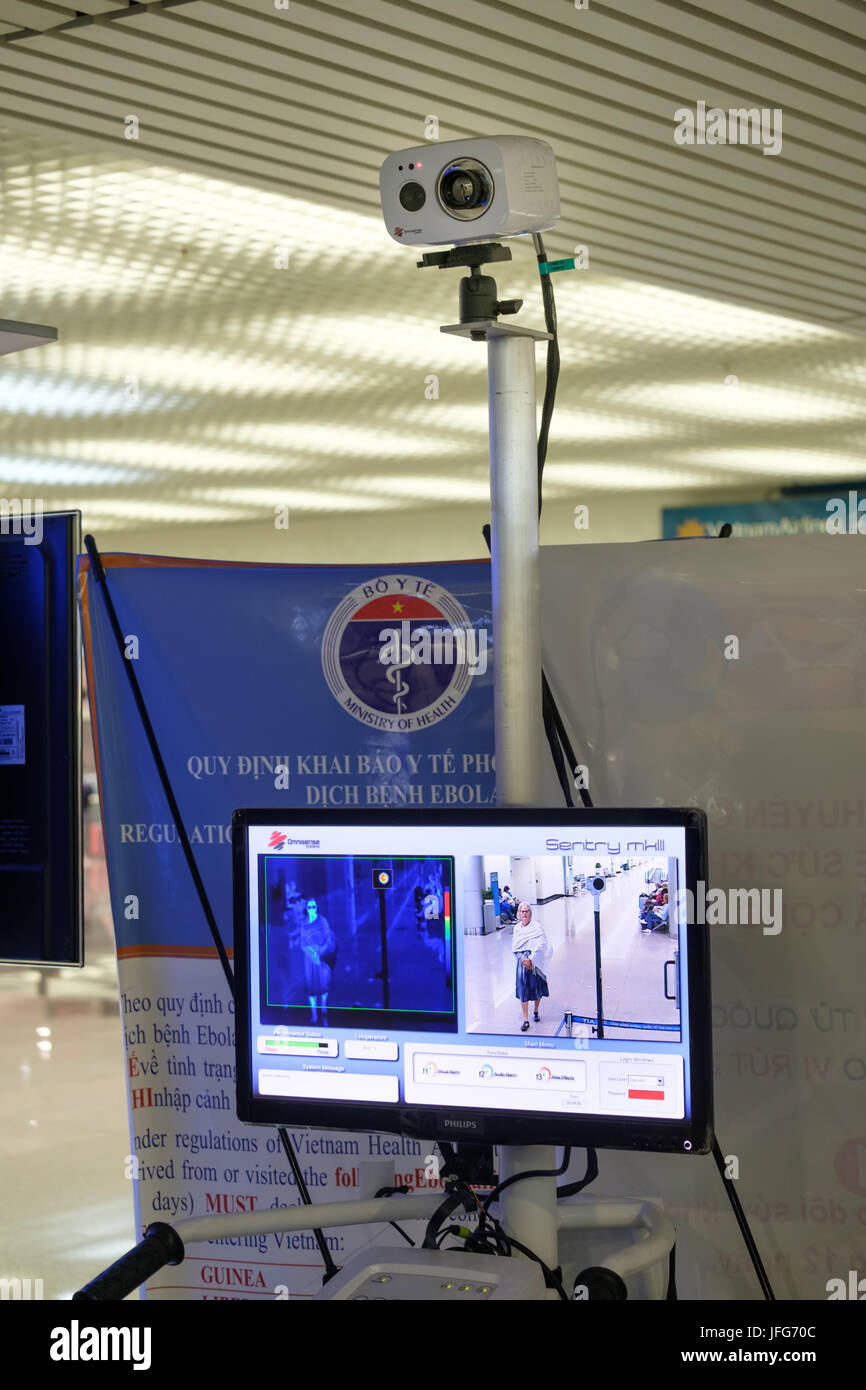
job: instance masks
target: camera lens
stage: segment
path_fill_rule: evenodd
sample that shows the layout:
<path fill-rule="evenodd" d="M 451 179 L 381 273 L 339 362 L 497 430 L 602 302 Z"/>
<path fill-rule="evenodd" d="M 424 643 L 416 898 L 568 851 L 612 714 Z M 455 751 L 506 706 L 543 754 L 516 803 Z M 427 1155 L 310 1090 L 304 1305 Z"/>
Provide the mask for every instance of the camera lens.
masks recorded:
<path fill-rule="evenodd" d="M 426 194 L 422 185 L 416 182 L 409 182 L 402 186 L 399 193 L 399 200 L 404 209 L 411 212 L 419 210 L 424 204 L 426 200 Z"/>
<path fill-rule="evenodd" d="M 447 165 L 440 174 L 437 187 L 437 197 L 445 212 L 456 219 L 465 221 L 477 219 L 488 209 L 493 196 L 493 181 L 488 169 L 476 159 L 462 158 Z"/>

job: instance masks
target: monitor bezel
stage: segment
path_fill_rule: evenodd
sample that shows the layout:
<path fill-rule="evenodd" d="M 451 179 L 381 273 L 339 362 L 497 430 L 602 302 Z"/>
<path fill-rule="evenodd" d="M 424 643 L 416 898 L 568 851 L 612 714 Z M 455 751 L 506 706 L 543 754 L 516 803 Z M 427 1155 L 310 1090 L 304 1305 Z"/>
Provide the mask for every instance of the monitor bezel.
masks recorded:
<path fill-rule="evenodd" d="M 76 510 L 41 513 L 43 535 L 38 548 L 42 551 L 46 569 L 46 611 L 48 619 L 49 671 L 53 672 L 47 701 L 48 729 L 39 731 L 43 742 L 48 744 L 52 795 L 47 798 L 44 818 L 48 848 L 41 870 L 46 886 L 44 912 L 33 934 L 40 933 L 45 949 L 31 955 L 9 955 L 0 947 L 0 966 L 15 966 L 32 969 L 83 968 L 85 963 L 84 908 L 82 748 L 83 728 L 81 640 L 77 579 L 77 569 L 81 543 L 81 513 Z M 48 947 L 58 944 L 60 932 L 54 929 L 58 920 L 66 923 L 64 936 L 67 949 L 56 955 Z M 16 542 L 16 534 L 0 534 L 0 544 Z M 7 865 L 4 872 L 33 872 Z"/>
<path fill-rule="evenodd" d="M 468 1115 L 442 1107 L 421 1107 L 398 1103 L 304 1100 L 254 1097 L 250 1045 L 247 830 L 257 826 L 393 825 L 478 826 L 488 824 L 591 828 L 634 825 L 684 828 L 686 841 L 686 885 L 696 902 L 697 882 L 707 880 L 707 824 L 704 812 L 690 808 L 465 808 L 460 810 L 332 809 L 292 807 L 234 810 L 232 818 L 232 843 L 237 1092 L 237 1115 L 245 1123 L 321 1130 L 397 1134 L 416 1139 L 451 1140 L 496 1144 L 543 1144 L 658 1152 L 709 1153 L 713 1142 L 712 1051 L 709 933 L 706 925 L 690 924 L 679 929 L 688 931 L 689 1058 L 692 1116 L 676 1119 L 530 1114 L 496 1109 Z"/>

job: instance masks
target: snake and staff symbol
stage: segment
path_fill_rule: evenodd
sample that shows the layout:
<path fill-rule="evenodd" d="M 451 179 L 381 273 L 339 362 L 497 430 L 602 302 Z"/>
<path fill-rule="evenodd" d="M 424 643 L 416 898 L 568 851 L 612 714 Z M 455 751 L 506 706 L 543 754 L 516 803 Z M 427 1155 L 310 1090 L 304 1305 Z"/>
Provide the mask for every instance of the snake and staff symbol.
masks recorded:
<path fill-rule="evenodd" d="M 396 705 L 396 714 L 403 714 L 404 710 L 402 699 L 410 690 L 410 686 L 404 682 L 401 672 L 413 664 L 411 649 L 406 641 L 401 641 L 399 654 L 401 658 L 399 662 L 388 666 L 386 672 L 386 678 L 388 682 L 396 685 L 396 689 L 392 698 Z M 409 624 L 404 625 L 408 628 Z"/>

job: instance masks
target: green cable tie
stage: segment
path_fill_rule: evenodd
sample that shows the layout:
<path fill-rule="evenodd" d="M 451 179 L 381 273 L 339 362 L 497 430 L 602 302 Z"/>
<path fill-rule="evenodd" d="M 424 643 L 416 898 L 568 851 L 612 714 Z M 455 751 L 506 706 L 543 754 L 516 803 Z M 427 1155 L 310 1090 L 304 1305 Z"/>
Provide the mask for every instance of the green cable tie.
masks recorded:
<path fill-rule="evenodd" d="M 541 274 L 549 274 L 558 271 L 576 268 L 574 258 L 565 258 L 555 261 L 545 261 L 539 263 L 539 270 Z"/>

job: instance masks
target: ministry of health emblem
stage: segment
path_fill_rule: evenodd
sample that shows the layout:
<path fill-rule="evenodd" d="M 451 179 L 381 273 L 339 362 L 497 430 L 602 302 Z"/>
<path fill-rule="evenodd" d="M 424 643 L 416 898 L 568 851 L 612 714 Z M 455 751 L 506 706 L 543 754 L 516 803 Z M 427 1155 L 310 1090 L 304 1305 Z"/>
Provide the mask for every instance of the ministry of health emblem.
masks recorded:
<path fill-rule="evenodd" d="M 434 581 L 404 574 L 389 574 L 367 581 L 351 591 L 331 614 L 322 639 L 322 668 L 331 692 L 347 712 L 367 726 L 393 732 L 411 732 L 432 726 L 452 713 L 468 691 L 474 673 L 453 641 L 432 643 L 433 660 L 414 661 L 409 647 L 413 637 L 427 631 L 434 637 L 472 631 L 467 613 L 453 595 Z M 383 632 L 397 629 L 404 639 L 391 647 L 392 659 Z"/>

